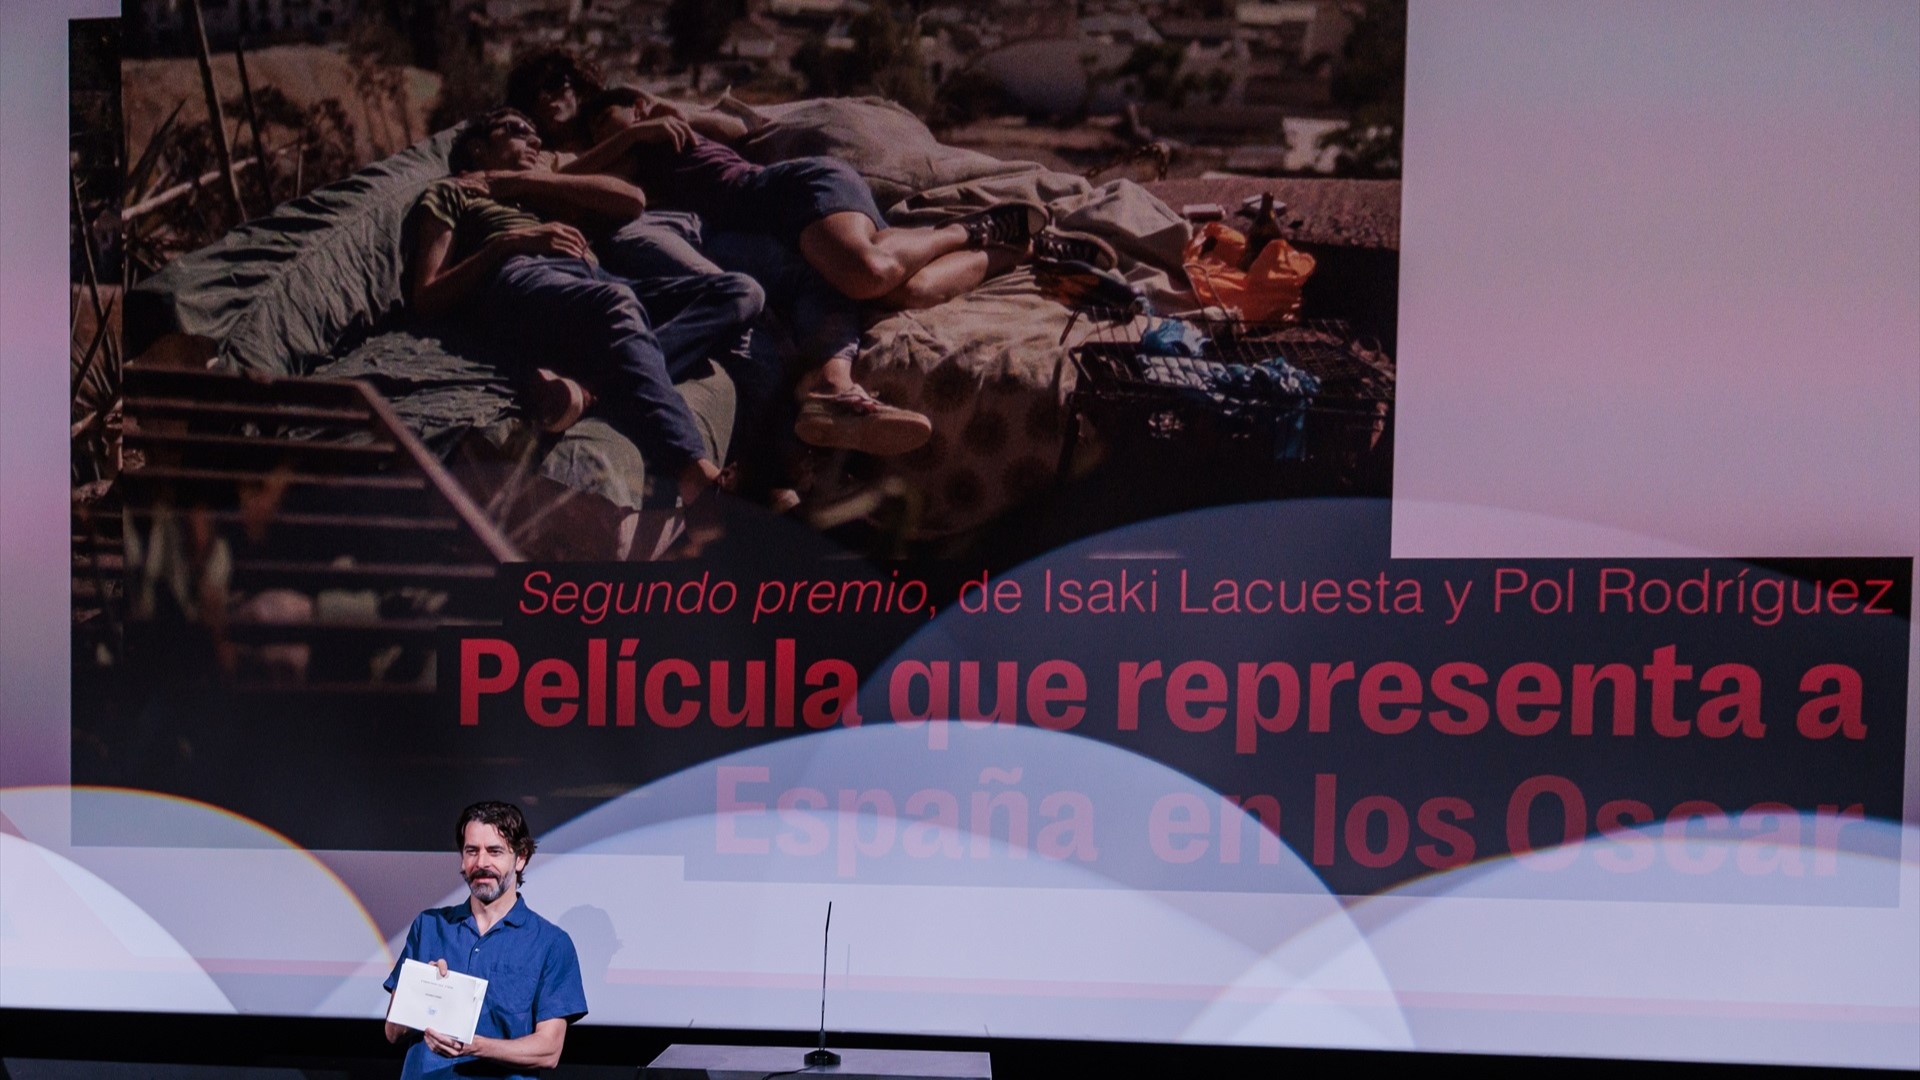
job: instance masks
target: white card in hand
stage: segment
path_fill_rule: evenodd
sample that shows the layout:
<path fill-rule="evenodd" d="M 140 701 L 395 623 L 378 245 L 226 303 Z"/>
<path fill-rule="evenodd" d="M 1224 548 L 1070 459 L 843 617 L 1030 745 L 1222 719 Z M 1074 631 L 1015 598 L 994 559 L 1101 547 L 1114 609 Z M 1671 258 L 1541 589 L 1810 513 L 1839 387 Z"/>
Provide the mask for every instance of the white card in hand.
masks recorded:
<path fill-rule="evenodd" d="M 430 1029 L 463 1042 L 472 1042 L 488 980 L 455 972 L 442 977 L 434 965 L 408 959 L 403 962 L 387 1015 L 388 1021 L 416 1030 Z"/>

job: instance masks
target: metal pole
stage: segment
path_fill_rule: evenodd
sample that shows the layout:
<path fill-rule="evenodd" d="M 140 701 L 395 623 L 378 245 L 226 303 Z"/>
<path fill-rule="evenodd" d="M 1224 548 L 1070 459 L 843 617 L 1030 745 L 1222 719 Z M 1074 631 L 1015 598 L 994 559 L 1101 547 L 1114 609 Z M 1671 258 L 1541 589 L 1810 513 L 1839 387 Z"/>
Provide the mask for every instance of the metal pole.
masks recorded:
<path fill-rule="evenodd" d="M 258 114 L 246 64 L 243 43 L 237 39 L 234 48 L 234 56 L 242 93 L 242 99 L 259 166 L 258 181 L 267 206 L 273 205 L 272 180 L 273 176 L 271 159 L 265 148 Z"/>
<path fill-rule="evenodd" d="M 224 116 L 214 79 L 200 0 L 185 0 L 194 25 L 197 56 L 213 139 L 221 169 L 226 181 L 227 190 L 239 217 L 244 220 L 249 214 L 240 191 L 225 128 Z"/>

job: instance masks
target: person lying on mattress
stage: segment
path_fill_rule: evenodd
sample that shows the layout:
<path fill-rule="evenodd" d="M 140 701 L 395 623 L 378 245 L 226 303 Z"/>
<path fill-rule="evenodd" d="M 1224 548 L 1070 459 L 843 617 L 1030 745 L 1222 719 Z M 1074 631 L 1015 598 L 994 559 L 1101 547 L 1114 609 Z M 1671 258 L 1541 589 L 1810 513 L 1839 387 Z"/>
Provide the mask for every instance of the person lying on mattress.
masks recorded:
<path fill-rule="evenodd" d="M 564 52 L 547 52 L 522 64 L 509 79 L 509 98 L 528 108 L 554 148 L 577 154 L 561 167 L 572 174 L 612 172 L 641 186 L 654 205 L 696 211 L 713 233 L 769 236 L 799 257 L 827 286 L 801 321 L 825 323 L 836 331 L 822 335 L 803 325 L 795 338 L 811 342 L 795 434 L 807 443 L 884 455 L 908 452 L 927 441 L 932 425 L 922 414 L 881 404 L 852 378 L 859 323 L 855 304 L 872 301 L 897 309 L 929 307 L 950 300 L 1031 257 L 1037 244 L 1103 245 L 1097 240 L 1051 233 L 1045 208 L 1030 202 L 1007 202 L 933 228 L 894 228 L 883 219 L 864 180 L 845 163 L 826 157 L 797 158 L 764 167 L 750 162 L 720 140 L 745 133 L 738 120 L 710 111 L 686 111 L 629 87 L 601 88 L 597 73 Z M 708 253 L 723 265 L 751 273 L 774 293 L 771 276 L 755 263 L 729 264 L 721 253 L 736 246 L 715 238 Z"/>
<path fill-rule="evenodd" d="M 642 191 L 617 176 L 555 173 L 529 117 L 505 107 L 471 120 L 456 137 L 449 158 L 452 175 L 427 186 L 410 218 L 413 244 L 408 273 L 408 299 L 417 313 L 430 318 L 459 312 L 473 318 L 492 338 L 546 370 L 530 382 L 561 400 L 541 410 L 543 428 L 561 430 L 589 406 L 640 449 L 652 472 L 677 482 L 672 492 L 655 491 L 656 500 L 691 504 L 721 476 L 686 404 L 671 384 L 711 357 L 726 370 L 755 362 L 745 346 L 745 328 L 764 304 L 761 288 L 743 274 L 696 274 L 632 280 L 616 276 L 599 265 L 587 237 L 637 217 L 646 206 Z"/>

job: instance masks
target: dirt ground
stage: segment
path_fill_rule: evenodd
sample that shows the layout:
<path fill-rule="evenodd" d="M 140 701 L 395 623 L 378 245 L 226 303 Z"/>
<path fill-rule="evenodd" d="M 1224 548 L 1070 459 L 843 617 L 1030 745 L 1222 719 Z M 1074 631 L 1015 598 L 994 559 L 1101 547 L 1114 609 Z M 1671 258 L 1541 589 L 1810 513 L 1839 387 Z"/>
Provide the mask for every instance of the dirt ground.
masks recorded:
<path fill-rule="evenodd" d="M 397 151 L 429 133 L 427 118 L 440 92 L 441 75 L 416 68 L 396 69 L 393 94 L 378 75 L 356 65 L 341 46 L 275 46 L 246 53 L 249 82 L 258 94 L 264 86 L 276 89 L 302 110 L 330 98 L 339 102 L 355 131 L 355 160 L 362 165 Z M 204 123 L 206 114 L 197 61 L 191 58 L 128 59 L 122 66 L 122 97 L 128 144 L 136 157 L 176 106 L 182 106 L 178 123 Z M 224 101 L 240 96 L 240 82 L 232 53 L 213 56 L 214 79 Z M 230 130 L 236 130 L 241 119 L 229 111 L 227 118 Z"/>

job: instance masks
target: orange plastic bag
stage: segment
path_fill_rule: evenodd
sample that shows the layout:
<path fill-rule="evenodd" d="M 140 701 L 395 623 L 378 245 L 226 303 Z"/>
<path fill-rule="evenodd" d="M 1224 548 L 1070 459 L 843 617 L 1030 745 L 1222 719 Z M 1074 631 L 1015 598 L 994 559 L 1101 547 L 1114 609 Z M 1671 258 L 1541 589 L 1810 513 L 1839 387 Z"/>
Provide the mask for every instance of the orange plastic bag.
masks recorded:
<path fill-rule="evenodd" d="M 1193 237 L 1184 253 L 1184 266 L 1198 301 L 1205 306 L 1230 309 L 1249 321 L 1294 322 L 1298 317 L 1303 287 L 1316 266 L 1313 257 L 1276 238 L 1263 247 L 1248 270 L 1238 268 L 1246 248 L 1246 238 L 1241 232 L 1220 222 L 1210 222 Z"/>

